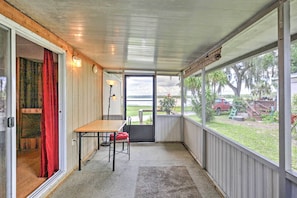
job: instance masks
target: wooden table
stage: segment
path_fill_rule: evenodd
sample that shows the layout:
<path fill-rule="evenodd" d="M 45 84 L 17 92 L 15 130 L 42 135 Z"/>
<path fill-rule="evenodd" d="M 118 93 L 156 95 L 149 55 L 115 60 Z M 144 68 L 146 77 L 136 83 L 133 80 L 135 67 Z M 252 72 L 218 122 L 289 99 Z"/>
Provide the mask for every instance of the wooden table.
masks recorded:
<path fill-rule="evenodd" d="M 126 124 L 126 120 L 96 120 L 92 122 L 85 125 L 74 130 L 74 132 L 78 133 L 79 137 L 79 170 L 81 170 L 81 138 L 84 137 L 97 137 L 98 139 L 98 151 L 100 147 L 100 139 L 99 134 L 102 133 L 114 133 L 114 137 L 116 137 L 116 133 L 120 131 L 124 126 Z M 113 172 L 115 169 L 115 144 L 116 146 L 115 142 L 116 138 L 114 138 L 113 157 Z M 91 133 L 95 133 L 98 135 L 96 136 L 89 136 L 87 135 Z"/>

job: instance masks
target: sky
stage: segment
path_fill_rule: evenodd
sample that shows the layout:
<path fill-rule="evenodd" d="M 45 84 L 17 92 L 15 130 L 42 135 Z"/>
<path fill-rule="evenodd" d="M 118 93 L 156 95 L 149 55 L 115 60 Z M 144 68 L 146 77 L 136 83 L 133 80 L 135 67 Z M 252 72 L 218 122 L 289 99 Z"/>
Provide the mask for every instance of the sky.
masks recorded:
<path fill-rule="evenodd" d="M 152 95 L 152 82 L 153 78 L 150 76 L 146 77 L 128 77 L 127 82 L 127 90 L 130 96 L 148 95 Z M 179 95 L 180 97 L 180 87 L 178 86 L 179 80 L 179 78 L 175 76 L 174 77 L 166 76 L 158 76 L 157 79 L 157 95 L 161 95 L 164 96 L 169 94 L 173 96 L 175 95 Z"/>

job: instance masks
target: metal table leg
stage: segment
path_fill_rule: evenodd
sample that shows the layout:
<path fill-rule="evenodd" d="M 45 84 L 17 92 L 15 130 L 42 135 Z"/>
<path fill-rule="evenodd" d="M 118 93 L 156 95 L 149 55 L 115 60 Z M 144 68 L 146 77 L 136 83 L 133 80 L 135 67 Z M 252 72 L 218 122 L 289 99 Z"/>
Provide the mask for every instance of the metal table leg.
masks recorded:
<path fill-rule="evenodd" d="M 100 150 L 100 138 L 99 133 L 97 133 L 98 141 L 98 150 Z"/>
<path fill-rule="evenodd" d="M 114 136 L 113 143 L 114 144 L 113 149 L 113 172 L 115 169 L 115 158 L 116 144 L 116 132 L 114 132 Z"/>
<path fill-rule="evenodd" d="M 83 134 L 79 133 L 79 160 L 78 158 L 79 162 L 79 172 L 81 169 L 81 139 L 82 135 Z"/>

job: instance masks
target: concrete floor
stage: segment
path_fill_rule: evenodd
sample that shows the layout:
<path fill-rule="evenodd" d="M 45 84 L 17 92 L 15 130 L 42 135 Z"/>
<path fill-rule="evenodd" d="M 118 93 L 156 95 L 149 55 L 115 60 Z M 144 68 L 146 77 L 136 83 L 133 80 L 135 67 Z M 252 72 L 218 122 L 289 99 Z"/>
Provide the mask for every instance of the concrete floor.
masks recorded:
<path fill-rule="evenodd" d="M 213 198 L 222 197 L 216 190 L 213 184 L 209 180 L 204 172 L 196 161 L 192 157 L 181 143 L 131 143 L 131 158 L 129 162 L 127 154 L 117 154 L 115 172 L 112 171 L 112 160 L 108 163 L 108 147 L 101 147 L 88 162 L 82 165 L 82 171 L 75 171 L 49 196 L 53 198 L 79 198 L 83 197 L 92 198 L 133 198 L 134 196 L 138 171 L 138 167 L 143 166 L 186 166 L 202 197 Z M 119 144 L 116 148 L 120 148 Z"/>

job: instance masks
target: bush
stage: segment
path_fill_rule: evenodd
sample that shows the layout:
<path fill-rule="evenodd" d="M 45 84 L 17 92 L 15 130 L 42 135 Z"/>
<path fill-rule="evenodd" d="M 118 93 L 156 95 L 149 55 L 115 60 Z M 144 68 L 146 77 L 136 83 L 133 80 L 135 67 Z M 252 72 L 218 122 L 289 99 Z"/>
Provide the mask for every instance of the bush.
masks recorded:
<path fill-rule="evenodd" d="M 274 122 L 278 122 L 278 113 L 276 110 L 275 112 L 271 113 L 273 114 L 265 115 L 260 116 L 262 117 L 262 121 L 270 123 Z"/>
<path fill-rule="evenodd" d="M 171 111 L 175 106 L 176 104 L 176 100 L 168 94 L 167 96 L 163 98 L 164 99 L 159 101 L 161 108 L 161 110 L 166 112 L 169 115 Z"/>
<path fill-rule="evenodd" d="M 237 109 L 237 112 L 245 112 L 246 110 L 246 104 L 243 98 L 239 97 L 237 97 L 233 99 L 232 106 L 233 107 Z"/>
<path fill-rule="evenodd" d="M 208 89 L 206 89 L 205 98 L 206 96 L 206 113 L 205 118 L 206 122 L 208 122 L 214 119 L 215 112 L 213 111 L 212 106 L 213 100 L 213 96 L 210 90 Z M 198 117 L 202 119 L 202 103 L 200 101 L 202 100 L 200 96 L 200 98 L 194 98 L 193 96 L 192 100 L 193 110 L 196 114 Z"/>
<path fill-rule="evenodd" d="M 297 94 L 294 94 L 292 98 L 292 113 L 297 113 Z"/>

